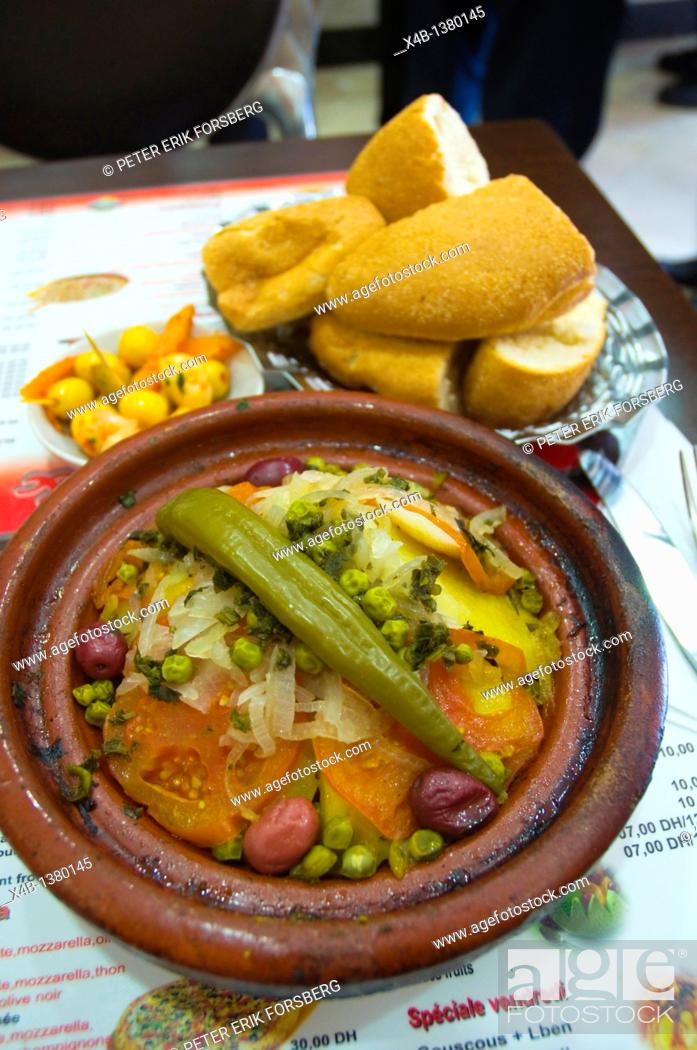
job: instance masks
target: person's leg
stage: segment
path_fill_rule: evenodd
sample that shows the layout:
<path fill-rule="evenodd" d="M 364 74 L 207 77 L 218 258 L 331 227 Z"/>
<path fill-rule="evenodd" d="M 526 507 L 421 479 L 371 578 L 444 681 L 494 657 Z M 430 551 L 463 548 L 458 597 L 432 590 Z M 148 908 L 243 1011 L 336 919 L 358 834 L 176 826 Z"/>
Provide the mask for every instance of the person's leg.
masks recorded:
<path fill-rule="evenodd" d="M 484 88 L 484 120 L 536 118 L 548 121 L 578 158 L 586 151 L 598 130 L 608 66 L 620 30 L 625 0 L 537 0 L 498 0 L 496 5 L 497 29 L 486 73 Z"/>
<path fill-rule="evenodd" d="M 466 122 L 471 123 L 481 118 L 481 90 L 484 68 L 480 54 L 485 46 L 487 34 L 491 32 L 492 22 L 487 9 L 486 18 L 437 36 L 430 27 L 453 16 L 452 0 L 432 0 L 426 5 L 416 0 L 404 0 L 397 3 L 392 0 L 383 0 L 381 7 L 381 41 L 383 84 L 382 124 L 420 95 L 430 93 L 439 93 L 456 108 Z M 433 34 L 428 42 L 409 44 L 404 40 L 423 30 Z M 403 54 L 394 54 L 407 47 Z"/>

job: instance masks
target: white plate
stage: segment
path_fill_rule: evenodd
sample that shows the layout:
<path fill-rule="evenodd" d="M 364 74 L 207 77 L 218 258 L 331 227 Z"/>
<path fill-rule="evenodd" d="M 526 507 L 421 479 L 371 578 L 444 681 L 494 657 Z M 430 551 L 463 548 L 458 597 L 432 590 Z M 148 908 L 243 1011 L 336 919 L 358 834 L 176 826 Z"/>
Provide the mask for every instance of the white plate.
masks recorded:
<path fill-rule="evenodd" d="M 31 427 L 42 444 L 54 455 L 75 466 L 81 466 L 90 460 L 69 435 L 62 434 L 52 426 L 42 407 L 38 405 L 27 405 L 28 416 Z M 228 399 L 256 396 L 263 393 L 264 381 L 245 342 L 235 336 L 243 348 L 230 359 L 231 386 Z M 123 327 L 96 334 L 94 338 L 97 345 L 103 350 L 116 353 Z M 192 337 L 214 334 L 228 334 L 225 329 L 203 326 L 194 322 L 192 329 Z M 92 349 L 86 340 L 80 340 L 71 346 L 71 355 L 76 355 Z M 159 334 L 164 329 L 166 321 L 142 322 Z"/>

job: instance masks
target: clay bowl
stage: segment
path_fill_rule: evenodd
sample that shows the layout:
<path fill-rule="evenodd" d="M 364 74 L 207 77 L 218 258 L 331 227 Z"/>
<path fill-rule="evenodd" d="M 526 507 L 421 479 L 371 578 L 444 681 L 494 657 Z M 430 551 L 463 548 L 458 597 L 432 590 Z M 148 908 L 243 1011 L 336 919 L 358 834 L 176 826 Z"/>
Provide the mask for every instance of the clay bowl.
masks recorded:
<path fill-rule="evenodd" d="M 524 915 L 438 951 L 431 940 L 570 882 L 588 870 L 617 836 L 648 784 L 660 741 L 666 694 L 664 656 L 658 623 L 636 567 L 621 540 L 589 502 L 558 475 L 493 432 L 459 418 L 363 395 L 337 392 L 271 395 L 201 410 L 120 444 L 62 484 L 12 540 L 2 560 L 3 622 L 0 761 L 0 808 L 3 830 L 19 854 L 38 876 L 89 855 L 94 868 L 55 884 L 55 894 L 80 914 L 128 944 L 191 976 L 259 994 L 284 994 L 337 978 L 345 995 L 381 989 L 439 972 L 457 955 L 480 950 L 521 923 Z M 560 610 L 563 656 L 628 629 L 635 640 L 557 673 L 557 704 L 540 753 L 510 791 L 510 799 L 493 822 L 397 882 L 387 870 L 363 883 L 327 879 L 313 886 L 217 864 L 210 855 L 173 837 L 145 815 L 135 822 L 124 814 L 125 797 L 106 769 L 99 770 L 90 813 L 66 802 L 60 795 L 67 763 L 79 763 L 100 740 L 70 696 L 73 659 L 51 657 L 36 670 L 14 672 L 10 663 L 63 639 L 95 617 L 89 593 L 100 566 L 132 529 L 151 523 L 156 508 L 183 487 L 235 482 L 260 457 L 311 452 L 348 465 L 370 459 L 427 485 L 435 469 L 450 472 L 440 494 L 469 513 L 503 502 L 511 513 L 501 534 L 513 556 L 536 573 L 548 606 Z M 130 488 L 138 490 L 136 506 L 124 510 L 117 497 Z"/>

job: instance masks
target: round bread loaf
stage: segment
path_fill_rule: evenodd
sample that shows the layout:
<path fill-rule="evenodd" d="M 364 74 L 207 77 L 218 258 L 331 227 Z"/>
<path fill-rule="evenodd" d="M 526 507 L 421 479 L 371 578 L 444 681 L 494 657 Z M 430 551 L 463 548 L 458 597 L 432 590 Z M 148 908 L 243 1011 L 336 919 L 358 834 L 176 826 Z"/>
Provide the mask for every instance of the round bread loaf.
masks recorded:
<path fill-rule="evenodd" d="M 300 318 L 325 299 L 328 276 L 341 258 L 372 233 L 385 226 L 383 218 L 367 198 L 352 195 L 309 202 L 274 211 L 262 212 L 226 227 L 211 237 L 203 247 L 203 263 L 206 276 L 217 293 L 217 308 L 237 331 L 255 331 Z"/>
<path fill-rule="evenodd" d="M 362 331 L 346 325 L 331 315 L 314 318 L 311 328 L 310 346 L 318 361 L 337 381 L 350 388 L 367 387 L 386 397 L 456 412 L 460 405 L 455 379 L 457 343 L 400 338 Z"/>
<path fill-rule="evenodd" d="M 593 249 L 567 216 L 526 177 L 513 175 L 491 182 L 469 194 L 434 204 L 369 236 L 337 265 L 328 282 L 327 299 L 347 296 L 348 302 L 337 309 L 336 315 L 342 322 L 382 334 L 446 341 L 482 338 L 526 329 L 545 319 L 564 313 L 589 293 L 589 282 L 595 272 Z M 368 296 L 360 291 L 372 282 L 380 286 Z"/>
<path fill-rule="evenodd" d="M 352 165 L 347 178 L 347 192 L 369 198 L 389 223 L 393 222 L 429 205 L 447 198 L 464 194 L 486 183 L 490 177 L 486 163 L 469 131 L 457 112 L 439 94 L 429 94 L 418 98 L 395 116 L 372 136 Z"/>
<path fill-rule="evenodd" d="M 553 418 L 576 394 L 584 382 L 603 346 L 606 334 L 605 319 L 607 304 L 603 296 L 594 291 L 583 302 L 561 317 L 524 332 L 483 340 L 475 351 L 464 377 L 463 406 L 466 415 L 490 426 L 518 428 Z"/>

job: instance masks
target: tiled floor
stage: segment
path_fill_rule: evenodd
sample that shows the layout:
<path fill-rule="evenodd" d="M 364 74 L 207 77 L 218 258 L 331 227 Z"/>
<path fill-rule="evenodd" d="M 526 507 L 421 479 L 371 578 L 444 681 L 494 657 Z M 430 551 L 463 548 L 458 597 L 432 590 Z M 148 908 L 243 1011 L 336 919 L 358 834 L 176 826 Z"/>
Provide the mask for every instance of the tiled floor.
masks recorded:
<path fill-rule="evenodd" d="M 697 256 L 697 110 L 671 107 L 657 104 L 656 95 L 661 88 L 672 82 L 672 78 L 655 70 L 656 59 L 660 54 L 695 46 L 694 38 L 628 42 L 619 48 L 613 65 L 602 131 L 584 160 L 585 169 L 653 254 L 664 260 L 677 260 Z"/>

